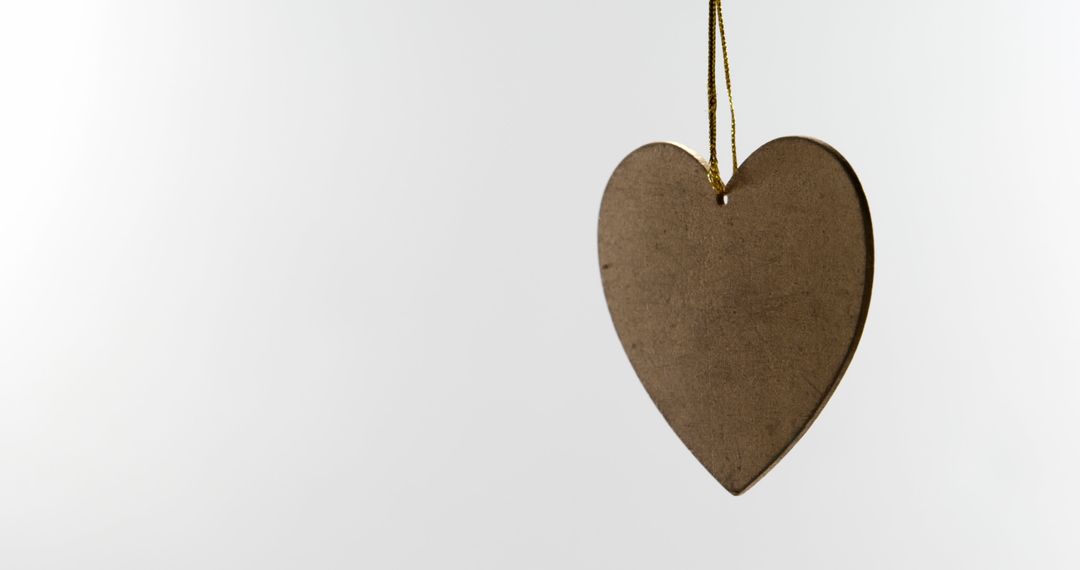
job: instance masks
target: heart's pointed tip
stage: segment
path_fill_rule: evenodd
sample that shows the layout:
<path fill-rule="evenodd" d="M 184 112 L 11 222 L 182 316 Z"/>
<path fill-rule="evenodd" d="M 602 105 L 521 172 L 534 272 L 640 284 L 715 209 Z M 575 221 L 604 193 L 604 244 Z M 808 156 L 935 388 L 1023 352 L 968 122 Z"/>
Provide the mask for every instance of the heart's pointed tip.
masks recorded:
<path fill-rule="evenodd" d="M 764 471 L 756 476 L 748 480 L 744 478 L 738 479 L 731 479 L 725 480 L 718 477 L 715 477 L 719 484 L 733 496 L 739 496 L 743 495 L 759 481 L 764 476 Z"/>
<path fill-rule="evenodd" d="M 721 486 L 733 496 L 739 496 L 743 494 L 748 488 L 748 486 L 738 486 L 728 483 L 721 481 Z"/>

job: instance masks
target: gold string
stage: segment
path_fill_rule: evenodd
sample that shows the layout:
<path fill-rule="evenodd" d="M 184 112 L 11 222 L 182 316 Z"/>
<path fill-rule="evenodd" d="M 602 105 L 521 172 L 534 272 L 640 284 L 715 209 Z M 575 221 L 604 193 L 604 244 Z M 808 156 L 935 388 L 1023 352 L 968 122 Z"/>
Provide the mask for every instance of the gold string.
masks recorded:
<path fill-rule="evenodd" d="M 717 100 L 715 75 L 716 59 L 716 29 L 719 27 L 726 88 L 730 112 L 731 138 L 732 175 L 734 175 L 738 165 L 736 149 L 736 136 L 735 115 L 732 95 L 730 69 L 722 10 L 722 0 L 709 0 L 708 63 L 708 102 L 710 153 L 708 176 L 710 182 L 720 197 L 725 193 L 725 185 L 719 173 L 717 154 L 717 135 L 716 122 Z"/>

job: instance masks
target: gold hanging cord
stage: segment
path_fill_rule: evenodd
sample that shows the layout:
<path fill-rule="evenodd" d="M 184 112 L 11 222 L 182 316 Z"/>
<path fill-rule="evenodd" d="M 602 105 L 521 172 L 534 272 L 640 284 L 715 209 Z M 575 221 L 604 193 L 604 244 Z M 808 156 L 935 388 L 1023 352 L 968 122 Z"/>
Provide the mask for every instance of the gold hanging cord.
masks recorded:
<path fill-rule="evenodd" d="M 722 196 L 725 191 L 725 185 L 718 171 L 716 114 L 717 108 L 717 100 L 715 70 L 716 64 L 716 29 L 719 27 L 726 88 L 730 112 L 731 136 L 732 174 L 733 176 L 738 166 L 736 148 L 736 138 L 735 115 L 732 95 L 730 71 L 723 17 L 721 0 L 708 0 L 709 4 L 708 61 L 708 102 L 710 153 L 708 177 L 710 182 L 718 195 Z"/>

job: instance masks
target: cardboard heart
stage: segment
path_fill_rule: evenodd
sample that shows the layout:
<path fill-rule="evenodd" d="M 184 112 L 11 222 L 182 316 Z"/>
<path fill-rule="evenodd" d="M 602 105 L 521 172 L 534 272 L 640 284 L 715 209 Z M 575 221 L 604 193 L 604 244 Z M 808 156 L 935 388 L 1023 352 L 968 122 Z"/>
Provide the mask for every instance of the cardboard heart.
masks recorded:
<path fill-rule="evenodd" d="M 830 397 L 844 373 L 858 344 L 868 310 L 873 272 L 873 237 L 867 201 L 853 170 L 835 150 L 819 141 L 789 136 L 767 143 L 748 157 L 727 186 L 727 203 L 721 206 L 707 178 L 705 163 L 691 152 L 672 143 L 651 143 L 631 153 L 614 171 L 603 196 L 599 221 L 599 256 L 604 290 L 616 331 L 636 373 L 669 425 L 710 473 L 729 491 L 737 496 L 762 477 L 801 437 Z"/>

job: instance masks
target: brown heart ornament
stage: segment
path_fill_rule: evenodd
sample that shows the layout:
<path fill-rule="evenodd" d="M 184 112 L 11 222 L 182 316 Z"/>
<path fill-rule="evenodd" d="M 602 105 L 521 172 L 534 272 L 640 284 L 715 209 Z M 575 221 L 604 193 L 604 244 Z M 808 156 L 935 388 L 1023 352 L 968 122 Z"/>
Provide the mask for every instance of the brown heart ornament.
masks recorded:
<path fill-rule="evenodd" d="M 822 142 L 802 137 L 785 137 L 765 144 L 746 159 L 726 187 L 726 204 L 722 205 L 708 179 L 706 164 L 690 151 L 670 143 L 651 143 L 629 154 L 614 171 L 603 196 L 599 220 L 599 258 L 604 291 L 616 332 L 640 381 L 670 426 L 707 470 L 729 491 L 737 496 L 761 478 L 797 442 L 827 402 L 847 368 L 861 336 L 870 300 L 873 269 L 873 236 L 866 198 L 853 170 L 838 152 Z"/>

